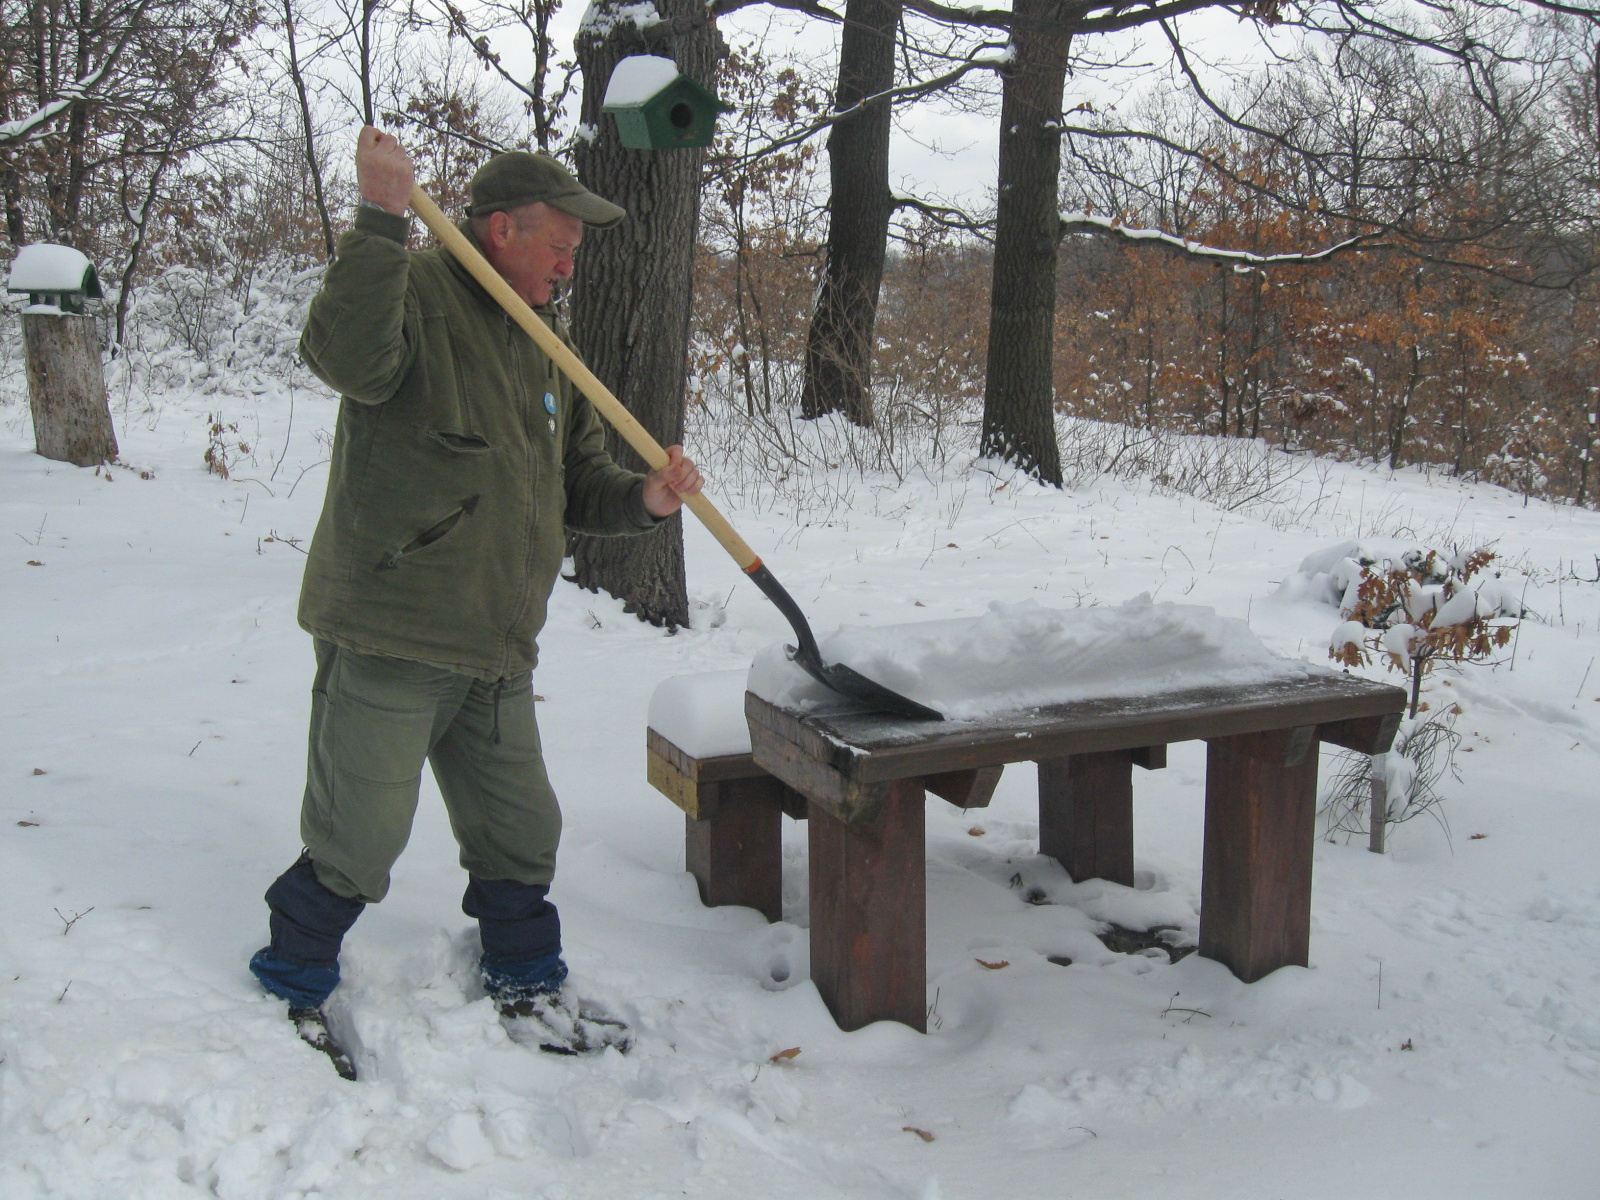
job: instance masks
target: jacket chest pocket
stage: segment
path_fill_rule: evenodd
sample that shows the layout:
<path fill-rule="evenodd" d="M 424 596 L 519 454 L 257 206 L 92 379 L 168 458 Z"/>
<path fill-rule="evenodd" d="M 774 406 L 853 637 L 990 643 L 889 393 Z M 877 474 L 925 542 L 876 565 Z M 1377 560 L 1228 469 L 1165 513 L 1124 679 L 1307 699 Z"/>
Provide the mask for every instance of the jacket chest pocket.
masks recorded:
<path fill-rule="evenodd" d="M 494 447 L 484 438 L 476 434 L 455 432 L 434 428 L 424 427 L 421 431 L 425 440 L 453 454 L 469 455 L 479 455 L 491 453 Z"/>

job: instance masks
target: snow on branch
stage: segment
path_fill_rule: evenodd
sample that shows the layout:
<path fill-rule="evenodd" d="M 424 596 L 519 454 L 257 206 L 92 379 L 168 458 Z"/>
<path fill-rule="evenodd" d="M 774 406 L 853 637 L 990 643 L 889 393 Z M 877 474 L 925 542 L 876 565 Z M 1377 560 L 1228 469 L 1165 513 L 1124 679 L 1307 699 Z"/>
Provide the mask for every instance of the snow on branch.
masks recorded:
<path fill-rule="evenodd" d="M 906 210 L 918 213 L 927 218 L 934 224 L 946 229 L 957 230 L 972 234 L 984 241 L 992 243 L 994 236 L 994 220 L 976 217 L 957 207 L 935 204 L 907 194 L 900 193 L 892 196 L 895 212 Z"/>
<path fill-rule="evenodd" d="M 13 145 L 43 137 L 53 123 L 74 104 L 88 99 L 112 65 L 109 58 L 88 74 L 62 90 L 59 96 L 26 116 L 0 124 L 0 145 Z"/>
<path fill-rule="evenodd" d="M 127 17 L 125 25 L 102 61 L 94 68 L 72 83 L 60 89 L 56 96 L 28 115 L 0 124 L 0 147 L 36 140 L 46 135 L 54 123 L 74 105 L 93 99 L 97 91 L 110 75 L 113 67 L 135 31 L 142 27 L 142 16 L 151 0 L 139 0 Z"/>
<path fill-rule="evenodd" d="M 713 17 L 727 14 L 760 4 L 765 6 L 792 10 L 816 17 L 834 24 L 844 24 L 842 15 L 813 0 L 713 0 L 707 10 Z"/>
<path fill-rule="evenodd" d="M 1060 218 L 1060 233 L 1087 232 L 1112 236 L 1127 242 L 1154 245 L 1193 257 L 1231 264 L 1240 272 L 1279 265 L 1307 265 L 1326 261 L 1345 252 L 1376 247 L 1375 234 L 1365 234 L 1346 239 L 1319 251 L 1262 255 L 1249 252 L 1212 247 L 1154 229 L 1131 228 L 1110 217 L 1077 214 Z"/>
<path fill-rule="evenodd" d="M 33 139 L 40 136 L 58 116 L 81 97 L 77 94 L 68 94 L 45 105 L 27 116 L 0 124 L 0 145 L 10 145 Z"/>

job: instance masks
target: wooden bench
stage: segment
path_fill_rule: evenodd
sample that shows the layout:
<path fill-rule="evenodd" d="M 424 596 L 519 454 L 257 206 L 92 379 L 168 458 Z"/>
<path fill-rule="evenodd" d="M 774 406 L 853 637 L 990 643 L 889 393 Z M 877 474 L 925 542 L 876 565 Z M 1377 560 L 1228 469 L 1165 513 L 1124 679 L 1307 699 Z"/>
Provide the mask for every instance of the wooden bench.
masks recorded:
<path fill-rule="evenodd" d="M 925 793 L 930 790 L 973 808 L 986 804 L 1003 765 L 1030 760 L 1038 765 L 1041 852 L 1056 856 L 1075 880 L 1098 877 L 1133 885 L 1132 767 L 1160 768 L 1170 743 L 1203 738 L 1208 744 L 1199 953 L 1220 961 L 1249 983 L 1284 965 L 1308 965 L 1311 876 L 1319 741 L 1374 754 L 1388 750 L 1405 703 L 1404 690 L 1344 675 L 1317 675 L 1241 687 L 1191 689 L 1162 695 L 1082 701 L 973 721 L 926 723 L 860 713 L 803 715 L 746 695 L 752 754 L 695 762 L 652 733 L 651 780 L 686 810 L 689 860 L 707 903 L 748 903 L 774 920 L 780 914 L 781 868 L 778 827 L 783 811 L 808 816 L 811 976 L 842 1029 L 891 1018 L 925 1031 Z"/>
<path fill-rule="evenodd" d="M 652 728 L 647 731 L 648 781 L 685 812 L 685 868 L 695 877 L 703 904 L 710 906 L 737 905 L 755 908 L 770 921 L 782 920 L 781 820 L 784 815 L 803 821 L 808 815 L 807 799 L 757 765 L 751 752 L 698 759 L 684 751 Z M 924 781 L 928 790 L 962 808 L 980 808 L 988 805 L 1002 770 L 996 767 L 935 775 Z"/>

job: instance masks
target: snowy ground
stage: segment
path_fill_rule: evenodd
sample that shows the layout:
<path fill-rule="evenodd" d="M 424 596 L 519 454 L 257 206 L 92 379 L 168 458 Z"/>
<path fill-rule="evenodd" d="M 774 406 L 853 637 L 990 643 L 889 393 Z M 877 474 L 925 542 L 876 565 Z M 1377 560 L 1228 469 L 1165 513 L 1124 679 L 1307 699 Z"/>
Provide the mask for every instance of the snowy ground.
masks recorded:
<path fill-rule="evenodd" d="M 1203 747 L 1174 746 L 1169 769 L 1136 777 L 1138 889 L 1071 880 L 1036 853 L 1031 771 L 1009 768 L 991 809 L 972 815 L 929 801 L 929 1035 L 887 1023 L 847 1035 L 834 1028 L 807 977 L 804 827 L 786 823 L 786 922 L 769 926 L 750 910 L 702 908 L 683 866 L 681 815 L 644 780 L 645 707 L 663 677 L 739 667 L 788 630 L 699 529 L 689 530 L 691 586 L 704 626 L 670 637 L 631 621 L 613 601 L 558 585 L 535 691 L 568 828 L 557 886 L 576 981 L 626 1014 L 640 1036 L 630 1056 L 561 1061 L 509 1044 L 473 978 L 474 934 L 458 907 L 463 878 L 431 784 L 389 900 L 365 914 L 350 938 L 332 1019 L 358 1049 L 362 1082 L 343 1084 L 256 989 L 243 964 L 264 938 L 263 888 L 294 857 L 311 653 L 293 618 L 301 555 L 320 504 L 330 402 L 300 391 L 291 430 L 281 393 L 251 401 L 210 395 L 117 406 L 124 461 L 108 478 L 35 458 L 25 406 L 0 407 L 0 527 L 7 673 L 0 687 L 0 1196 L 134 1200 L 180 1197 L 426 1200 L 1081 1197 L 1108 1198 L 1595 1197 L 1600 1166 L 1600 826 L 1595 810 L 1600 728 L 1600 515 L 1408 474 L 1316 465 L 1272 503 L 1238 513 L 1112 481 L 1057 493 L 975 472 L 880 487 L 857 481 L 826 523 L 765 498 L 718 497 L 820 628 L 978 615 L 992 598 L 1070 608 L 1151 594 L 1244 619 L 1273 650 L 1322 662 L 1334 609 L 1274 594 L 1309 552 L 1363 534 L 1491 542 L 1532 578 L 1514 666 L 1469 669 L 1438 689 L 1463 704 L 1463 781 L 1448 788 L 1449 835 L 1425 818 L 1396 830 L 1387 857 L 1335 841 L 1318 843 L 1310 970 L 1287 968 L 1250 987 L 1196 955 L 1171 965 L 1103 949 L 1096 923 L 1197 925 Z M 209 412 L 222 411 L 240 478 L 226 482 L 202 470 Z"/>

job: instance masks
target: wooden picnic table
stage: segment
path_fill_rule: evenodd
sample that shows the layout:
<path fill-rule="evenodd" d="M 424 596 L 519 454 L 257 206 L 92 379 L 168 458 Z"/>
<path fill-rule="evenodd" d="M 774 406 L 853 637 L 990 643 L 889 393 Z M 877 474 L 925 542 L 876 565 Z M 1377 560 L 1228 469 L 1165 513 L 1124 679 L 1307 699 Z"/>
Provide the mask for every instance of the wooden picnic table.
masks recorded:
<path fill-rule="evenodd" d="M 971 720 L 935 723 L 857 712 L 800 714 L 746 693 L 752 754 L 697 762 L 651 732 L 651 779 L 688 812 L 689 861 L 707 903 L 749 903 L 777 920 L 781 883 L 779 828 L 782 812 L 808 817 L 811 976 L 841 1028 L 852 1029 L 886 1018 L 926 1031 L 925 793 L 930 790 L 966 807 L 986 804 L 1003 765 L 1030 760 L 1038 765 L 1040 850 L 1057 858 L 1074 880 L 1101 878 L 1133 886 L 1132 767 L 1161 768 L 1170 743 L 1200 739 L 1208 745 L 1199 950 L 1250 983 L 1285 965 L 1307 965 L 1319 742 L 1373 754 L 1388 751 L 1406 700 L 1403 689 L 1342 674 L 1319 672 L 1302 678 L 1066 703 Z"/>

